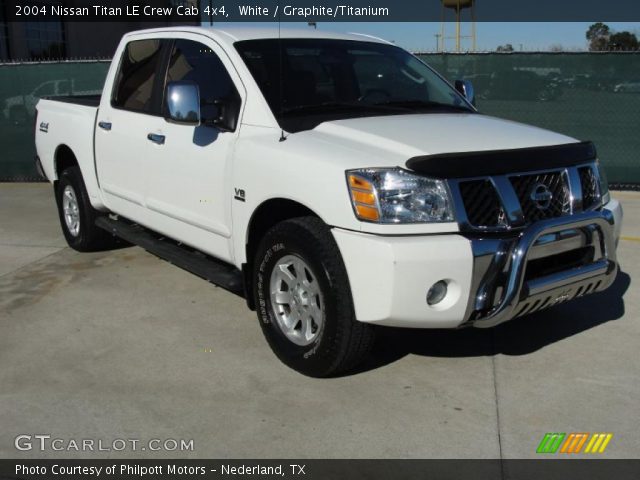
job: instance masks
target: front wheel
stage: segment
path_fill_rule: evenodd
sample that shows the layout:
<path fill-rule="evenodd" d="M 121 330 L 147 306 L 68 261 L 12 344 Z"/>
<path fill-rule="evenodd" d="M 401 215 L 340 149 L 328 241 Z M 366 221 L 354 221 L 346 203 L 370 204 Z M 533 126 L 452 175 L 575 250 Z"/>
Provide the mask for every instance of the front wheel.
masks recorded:
<path fill-rule="evenodd" d="M 258 317 L 265 336 L 272 349 L 282 362 L 303 374 L 314 377 L 327 377 L 347 371 L 362 361 L 372 347 L 374 335 L 373 326 L 356 321 L 347 274 L 338 248 L 329 228 L 317 217 L 300 217 L 279 223 L 267 233 L 258 248 L 254 264 L 254 288 Z"/>

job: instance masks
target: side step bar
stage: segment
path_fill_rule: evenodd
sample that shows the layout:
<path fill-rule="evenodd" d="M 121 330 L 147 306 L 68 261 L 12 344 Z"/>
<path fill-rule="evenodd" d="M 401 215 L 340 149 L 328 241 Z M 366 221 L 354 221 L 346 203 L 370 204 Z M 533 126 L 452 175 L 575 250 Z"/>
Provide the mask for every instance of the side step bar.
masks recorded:
<path fill-rule="evenodd" d="M 216 285 L 242 296 L 243 292 L 243 277 L 241 271 L 232 265 L 222 262 L 193 249 L 162 236 L 139 225 L 130 223 L 126 221 L 105 216 L 99 216 L 95 222 L 97 226 L 128 242 L 139 246 L 149 252 Z"/>

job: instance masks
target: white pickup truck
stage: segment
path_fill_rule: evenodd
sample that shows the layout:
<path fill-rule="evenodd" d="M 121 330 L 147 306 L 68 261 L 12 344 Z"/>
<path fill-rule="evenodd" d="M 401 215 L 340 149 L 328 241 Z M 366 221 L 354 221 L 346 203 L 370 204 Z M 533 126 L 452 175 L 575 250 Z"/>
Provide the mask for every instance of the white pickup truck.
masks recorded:
<path fill-rule="evenodd" d="M 101 97 L 74 97 L 42 100 L 37 104 L 36 142 L 39 167 L 54 186 L 62 228 L 69 245 L 78 251 L 96 250 L 122 238 L 247 298 L 273 351 L 287 365 L 309 376 L 332 376 L 353 367 L 366 356 L 378 325 L 417 328 L 487 327 L 608 288 L 617 274 L 616 250 L 622 217 L 620 203 L 611 198 L 592 144 L 540 129 L 483 115 L 474 108 L 472 85 L 461 80 L 453 87 L 427 65 L 400 48 L 377 38 L 306 30 L 216 29 L 175 27 L 128 33 L 119 44 Z"/>

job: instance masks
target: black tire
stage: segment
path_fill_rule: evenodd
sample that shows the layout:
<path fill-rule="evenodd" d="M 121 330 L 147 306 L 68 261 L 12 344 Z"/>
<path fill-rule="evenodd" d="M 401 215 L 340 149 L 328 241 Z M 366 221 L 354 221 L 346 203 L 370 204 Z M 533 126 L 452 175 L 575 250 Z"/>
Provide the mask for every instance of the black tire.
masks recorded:
<path fill-rule="evenodd" d="M 253 278 L 255 303 L 259 321 L 269 345 L 281 361 L 298 372 L 311 377 L 328 377 L 343 373 L 353 368 L 363 360 L 372 347 L 374 339 L 374 326 L 356 321 L 347 273 L 336 243 L 327 225 L 316 217 L 299 217 L 282 222 L 270 229 L 260 243 L 255 256 Z M 298 256 L 310 267 L 321 293 L 324 320 L 321 327 L 317 329 L 317 336 L 310 344 L 302 346 L 295 343 L 287 337 L 278 323 L 272 302 L 270 290 L 271 275 L 279 260 Z"/>
<path fill-rule="evenodd" d="M 69 246 L 78 251 L 84 252 L 110 249 L 117 244 L 116 238 L 112 235 L 96 226 L 94 221 L 101 213 L 92 207 L 86 189 L 79 166 L 73 166 L 64 170 L 54 188 L 55 194 L 62 231 Z M 63 196 L 69 187 L 75 196 L 77 207 L 78 229 L 77 233 L 73 232 L 65 220 L 64 203 Z"/>

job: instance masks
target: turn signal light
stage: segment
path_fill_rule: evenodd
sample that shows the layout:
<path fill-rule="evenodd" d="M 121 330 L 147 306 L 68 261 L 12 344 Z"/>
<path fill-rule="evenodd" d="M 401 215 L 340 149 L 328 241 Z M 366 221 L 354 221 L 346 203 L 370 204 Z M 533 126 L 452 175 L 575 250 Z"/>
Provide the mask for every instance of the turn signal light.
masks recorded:
<path fill-rule="evenodd" d="M 350 189 L 352 201 L 357 216 L 360 220 L 364 220 L 376 222 L 379 221 L 380 215 L 376 203 L 376 196 L 374 192 L 374 188 L 371 182 L 355 175 L 348 175 L 348 181 Z"/>
<path fill-rule="evenodd" d="M 353 199 L 355 202 L 367 205 L 375 205 L 375 195 L 372 193 L 363 192 L 355 190 L 352 191 Z"/>
<path fill-rule="evenodd" d="M 354 175 L 349 175 L 349 184 L 351 188 L 359 189 L 369 191 L 373 191 L 373 185 L 368 181 Z"/>
<path fill-rule="evenodd" d="M 378 221 L 379 219 L 379 214 L 377 208 L 356 204 L 356 211 L 358 218 L 363 219 L 361 220 Z"/>

